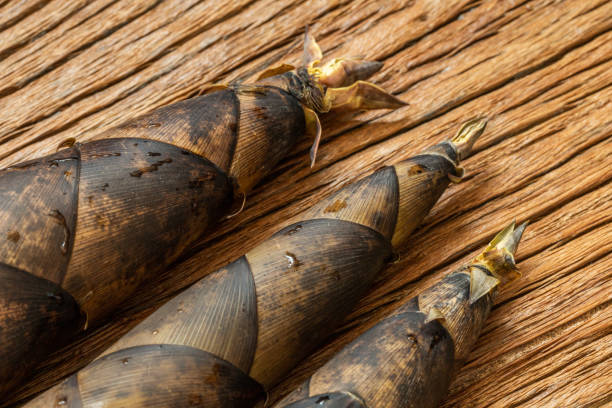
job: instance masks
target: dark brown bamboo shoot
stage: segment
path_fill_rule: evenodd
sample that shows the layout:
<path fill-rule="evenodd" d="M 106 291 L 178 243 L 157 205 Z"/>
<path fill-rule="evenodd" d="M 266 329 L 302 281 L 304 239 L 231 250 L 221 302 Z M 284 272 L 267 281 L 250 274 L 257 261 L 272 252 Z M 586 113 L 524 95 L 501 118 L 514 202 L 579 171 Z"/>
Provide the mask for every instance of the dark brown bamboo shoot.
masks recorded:
<path fill-rule="evenodd" d="M 0 274 L 4 284 L 0 286 L 0 396 L 22 381 L 39 359 L 73 338 L 87 326 L 97 326 L 145 280 L 152 280 L 212 224 L 221 218 L 234 196 L 244 196 L 290 149 L 306 133 L 313 133 L 318 143 L 320 131 L 317 114 L 338 107 L 331 94 L 347 95 L 354 87 L 335 89 L 323 82 L 330 75 L 321 73 L 314 62 L 307 66 L 264 78 L 254 85 L 215 86 L 212 93 L 166 106 L 99 135 L 98 140 L 73 146 L 46 157 L 13 166 L 0 171 L 0 230 L 5 240 L 0 247 Z M 367 85 L 378 90 L 375 95 L 360 93 L 363 100 L 379 101 L 375 108 L 396 108 L 403 103 L 372 85 Z M 363 79 L 372 72 L 370 61 L 359 61 L 349 81 Z M 356 109 L 370 108 L 362 103 Z"/>
<path fill-rule="evenodd" d="M 28 407 L 52 407 L 58 400 L 75 407 L 176 407 L 193 406 L 240 407 L 252 405 L 275 383 L 320 343 L 341 321 L 361 296 L 392 254 L 392 246 L 400 246 L 428 212 L 451 181 L 462 177 L 458 162 L 469 153 L 474 142 L 484 129 L 484 119 L 467 122 L 452 140 L 440 143 L 409 159 L 381 170 L 339 191 L 300 216 L 298 221 L 281 230 L 234 262 L 201 280 L 168 302 L 128 333 L 93 363 L 30 403 Z M 173 381 L 177 378 L 188 377 L 187 381 Z M 232 375 L 221 377 L 221 371 Z"/>
<path fill-rule="evenodd" d="M 517 227 L 512 223 L 495 237 L 486 249 L 476 259 L 445 278 L 416 297 L 409 300 L 387 317 L 347 346 L 316 372 L 300 387 L 286 397 L 275 407 L 294 408 L 320 407 L 327 408 L 400 408 L 436 408 L 446 393 L 454 372 L 463 364 L 478 336 L 491 309 L 499 283 L 517 276 L 514 255 L 526 224 Z"/>

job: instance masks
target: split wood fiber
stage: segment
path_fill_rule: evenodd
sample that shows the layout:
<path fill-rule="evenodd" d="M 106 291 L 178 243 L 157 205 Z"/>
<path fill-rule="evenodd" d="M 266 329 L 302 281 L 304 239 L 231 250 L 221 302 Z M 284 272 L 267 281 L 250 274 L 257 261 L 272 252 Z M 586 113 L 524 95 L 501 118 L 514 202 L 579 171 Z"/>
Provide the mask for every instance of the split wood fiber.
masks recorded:
<path fill-rule="evenodd" d="M 474 143 L 484 130 L 486 120 L 473 120 L 467 122 L 451 140 L 434 145 L 414 157 L 381 169 L 316 204 L 304 214 L 235 261 L 207 276 L 167 303 L 130 331 L 94 362 L 25 405 L 43 408 L 60 403 L 78 408 L 106 406 L 161 407 L 205 406 L 210 407 L 244 407 L 253 405 L 332 332 L 360 298 L 392 255 L 394 247 L 400 247 L 433 206 L 451 180 L 458 182 L 464 173 L 458 162 L 469 154 Z"/>
<path fill-rule="evenodd" d="M 43 390 L 87 364 L 179 290 L 244 254 L 246 244 L 255 246 L 298 213 L 385 163 L 396 163 L 452 133 L 465 118 L 488 115 L 487 131 L 464 166 L 473 170 L 459 186 L 451 185 L 392 266 L 384 270 L 368 293 L 324 347 L 308 358 L 270 393 L 269 406 L 296 387 L 339 350 L 397 307 L 402 300 L 416 295 L 471 258 L 509 218 L 531 219 L 517 258 L 524 276 L 501 291 L 472 353 L 452 384 L 442 407 L 598 407 L 611 403 L 610 324 L 612 281 L 612 142 L 612 86 L 612 4 L 608 1 L 499 0 L 397 1 L 235 1 L 226 3 L 186 1 L 99 1 L 88 2 L 42 1 L 0 1 L 0 167 L 52 153 L 62 141 L 72 137 L 81 142 L 152 109 L 197 94 L 206 84 L 249 77 L 282 60 L 299 65 L 304 26 L 308 24 L 328 57 L 358 56 L 383 62 L 386 68 L 371 80 L 411 104 L 392 113 L 362 114 L 353 121 L 322 120 L 325 133 L 314 169 L 310 169 L 306 158 L 311 141 L 300 142 L 247 200 L 245 210 L 199 240 L 192 255 L 133 295 L 108 323 L 49 356 L 35 369 L 34 379 L 11 395 L 7 405 Z"/>

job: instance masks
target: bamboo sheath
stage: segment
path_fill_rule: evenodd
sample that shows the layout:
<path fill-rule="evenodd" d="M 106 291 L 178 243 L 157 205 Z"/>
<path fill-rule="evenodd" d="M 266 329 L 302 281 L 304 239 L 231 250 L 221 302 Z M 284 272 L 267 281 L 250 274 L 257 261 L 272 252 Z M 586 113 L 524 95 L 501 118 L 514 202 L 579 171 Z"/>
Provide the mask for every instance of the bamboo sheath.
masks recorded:
<path fill-rule="evenodd" d="M 451 180 L 458 181 L 463 173 L 458 164 L 484 129 L 485 120 L 474 120 L 466 123 L 452 140 L 440 143 L 405 161 L 383 168 L 320 202 L 287 227 L 281 230 L 234 262 L 207 276 L 168 302 L 123 337 L 94 362 L 29 403 L 27 407 L 51 407 L 60 405 L 72 407 L 174 407 L 195 406 L 218 407 L 242 407 L 252 405 L 328 335 L 351 309 L 392 255 L 394 246 L 399 247 L 433 206 Z"/>
<path fill-rule="evenodd" d="M 99 135 L 98 139 L 84 144 L 65 145 L 55 154 L 0 170 L 0 231 L 7 231 L 0 249 L 0 367 L 0 396 L 21 383 L 40 358 L 63 345 L 89 326 L 98 325 L 145 280 L 152 280 L 212 224 L 223 216 L 235 196 L 244 196 L 290 149 L 298 139 L 310 133 L 315 137 L 313 160 L 320 134 L 317 113 L 338 109 L 396 108 L 404 104 L 370 83 L 360 81 L 379 69 L 381 64 L 366 61 L 342 60 L 317 68 L 319 54 L 307 53 L 309 67 L 268 70 L 255 85 L 219 85 L 211 87 L 208 94 L 166 106 Z M 318 50 L 314 39 L 307 37 L 307 44 Z"/>
<path fill-rule="evenodd" d="M 454 372 L 463 364 L 478 336 L 491 309 L 499 284 L 516 276 L 514 254 L 527 223 L 517 227 L 512 223 L 495 237 L 486 249 L 474 260 L 446 277 L 416 297 L 409 300 L 372 328 L 348 345 L 316 372 L 302 385 L 278 403 L 275 407 L 294 408 L 320 407 L 329 408 L 391 408 L 396 407 L 419 408 L 436 408 L 446 394 Z"/>

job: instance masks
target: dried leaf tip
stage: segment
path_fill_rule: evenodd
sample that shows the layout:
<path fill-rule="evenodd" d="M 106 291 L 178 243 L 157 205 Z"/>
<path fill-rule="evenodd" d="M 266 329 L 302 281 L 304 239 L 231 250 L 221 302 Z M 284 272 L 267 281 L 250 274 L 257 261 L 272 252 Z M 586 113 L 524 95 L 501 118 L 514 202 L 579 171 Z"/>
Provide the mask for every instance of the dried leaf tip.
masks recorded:
<path fill-rule="evenodd" d="M 494 237 L 494 238 L 483 252 L 479 256 L 475 258 L 472 264 L 478 264 L 486 267 L 501 283 L 505 283 L 520 276 L 516 266 L 514 257 L 520 240 L 528 222 L 523 223 L 517 227 L 515 220 Z"/>
<path fill-rule="evenodd" d="M 496 287 L 499 285 L 500 281 L 496 278 L 487 274 L 481 269 L 474 267 L 470 269 L 470 289 L 469 296 L 470 304 L 473 304 L 477 301 L 482 297 L 489 293 Z"/>
<path fill-rule="evenodd" d="M 325 102 L 334 112 L 354 112 L 362 110 L 385 109 L 397 109 L 409 104 L 404 102 L 377 86 L 371 83 L 363 81 L 358 81 L 351 86 L 340 88 L 328 88 L 325 97 Z"/>
<path fill-rule="evenodd" d="M 446 325 L 446 319 L 444 315 L 441 310 L 435 307 L 432 307 L 427 314 L 425 321 L 426 324 L 433 321 L 439 321 L 441 324 Z"/>
<path fill-rule="evenodd" d="M 526 221 L 517 227 L 516 226 L 516 222 L 514 219 L 513 222 L 497 235 L 491 243 L 490 246 L 494 244 L 496 248 L 500 249 L 504 249 L 510 253 L 510 254 L 514 255 L 518 247 L 519 242 L 526 227 L 529 221 Z"/>
<path fill-rule="evenodd" d="M 463 160 L 470 155 L 474 144 L 484 131 L 487 123 L 487 117 L 476 118 L 466 121 L 461 127 L 456 135 L 451 139 L 451 143 L 454 145 L 459 157 L 459 160 Z"/>
<path fill-rule="evenodd" d="M 310 33 L 308 24 L 305 28 L 304 44 L 303 57 L 303 66 L 307 67 L 311 67 L 319 63 L 322 58 L 322 52 L 318 44 L 315 39 Z"/>

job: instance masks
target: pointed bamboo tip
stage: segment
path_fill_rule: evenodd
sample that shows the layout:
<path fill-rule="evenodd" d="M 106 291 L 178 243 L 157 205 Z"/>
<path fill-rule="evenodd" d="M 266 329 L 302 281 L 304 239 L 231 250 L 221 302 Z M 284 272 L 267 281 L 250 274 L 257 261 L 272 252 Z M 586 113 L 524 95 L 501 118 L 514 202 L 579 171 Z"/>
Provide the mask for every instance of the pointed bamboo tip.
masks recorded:
<path fill-rule="evenodd" d="M 384 65 L 384 63 L 379 61 L 371 61 L 365 60 L 360 63 L 359 67 L 361 72 L 363 73 L 364 77 L 359 79 L 366 79 L 368 78 L 375 73 L 381 70 Z"/>
<path fill-rule="evenodd" d="M 377 61 L 349 59 L 340 59 L 333 62 L 333 63 L 341 65 L 347 76 L 354 82 L 361 80 L 365 80 L 369 78 L 383 67 L 384 63 Z M 339 86 L 345 86 L 350 84 L 344 84 Z"/>
<path fill-rule="evenodd" d="M 316 161 L 316 151 L 311 147 L 309 155 L 310 163 L 310 169 L 313 169 Z"/>
<path fill-rule="evenodd" d="M 503 229 L 493 240 L 489 245 L 490 247 L 495 248 L 499 250 L 503 250 L 514 256 L 518 247 L 519 242 L 528 223 L 528 221 L 524 222 L 517 227 L 516 226 L 516 221 L 514 220 L 510 224 Z"/>
<path fill-rule="evenodd" d="M 496 235 L 486 248 L 472 263 L 483 265 L 496 277 L 503 283 L 505 283 L 520 276 L 517 269 L 514 256 L 517 250 L 518 246 L 528 222 L 524 222 L 517 227 L 514 220 Z"/>
<path fill-rule="evenodd" d="M 530 221 L 525 221 L 517 227 L 515 229 L 513 232 L 512 241 L 512 252 L 513 254 L 517 251 L 518 245 L 522 237 L 523 233 L 527 226 L 529 222 Z"/>
<path fill-rule="evenodd" d="M 316 76 L 318 77 L 319 83 L 331 88 L 339 88 L 349 86 L 359 81 L 368 79 L 382 68 L 384 64 L 382 62 L 344 58 L 335 59 L 316 69 Z"/>
<path fill-rule="evenodd" d="M 451 143 L 454 145 L 459 157 L 459 160 L 463 160 L 471 154 L 473 146 L 476 141 L 483 133 L 486 127 L 488 120 L 485 116 L 481 118 L 476 118 L 466 121 L 461 127 L 456 135 L 451 139 Z"/>

